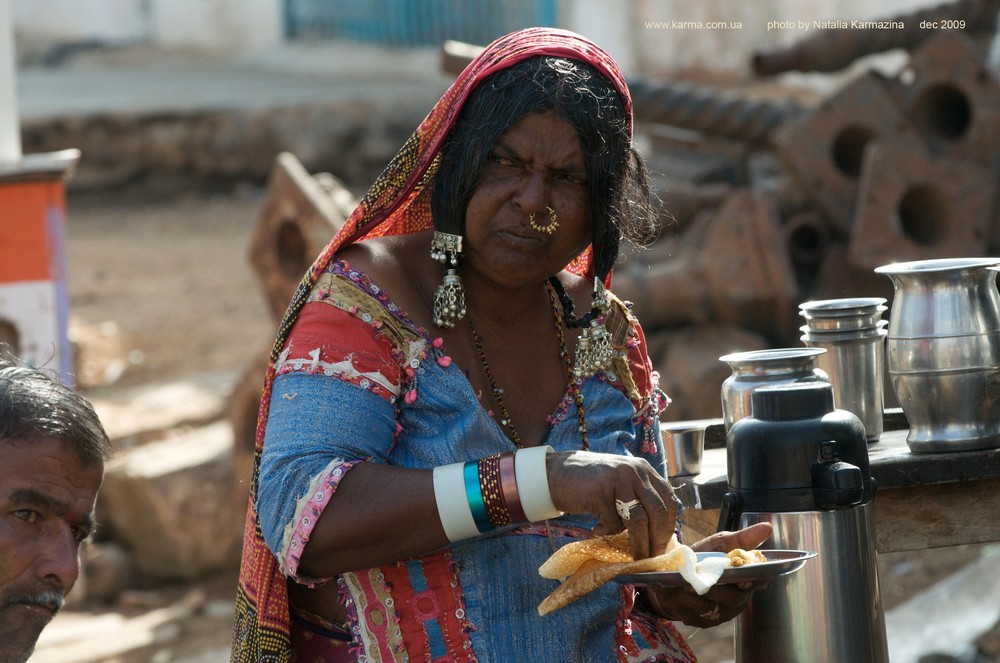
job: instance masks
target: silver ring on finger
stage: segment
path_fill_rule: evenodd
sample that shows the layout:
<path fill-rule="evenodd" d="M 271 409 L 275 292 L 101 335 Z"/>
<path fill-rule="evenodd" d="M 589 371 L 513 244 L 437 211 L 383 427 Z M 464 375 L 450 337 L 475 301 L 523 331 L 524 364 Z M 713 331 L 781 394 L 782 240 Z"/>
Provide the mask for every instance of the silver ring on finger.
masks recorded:
<path fill-rule="evenodd" d="M 631 510 L 635 507 L 640 505 L 640 500 L 635 499 L 625 502 L 616 498 L 615 503 L 616 511 L 623 521 L 628 521 L 631 516 Z"/>

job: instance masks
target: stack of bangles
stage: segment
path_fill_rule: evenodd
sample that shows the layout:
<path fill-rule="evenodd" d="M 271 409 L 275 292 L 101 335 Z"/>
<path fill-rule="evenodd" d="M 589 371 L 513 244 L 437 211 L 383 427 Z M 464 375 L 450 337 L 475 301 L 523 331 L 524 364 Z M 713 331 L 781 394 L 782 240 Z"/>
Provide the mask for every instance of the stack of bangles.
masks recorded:
<path fill-rule="evenodd" d="M 546 471 L 546 455 L 553 450 L 548 446 L 539 446 L 490 456 L 479 460 L 436 467 L 433 471 L 434 494 L 440 519 L 448 539 L 453 542 L 473 537 L 507 525 L 545 520 L 563 515 L 552 503 Z"/>

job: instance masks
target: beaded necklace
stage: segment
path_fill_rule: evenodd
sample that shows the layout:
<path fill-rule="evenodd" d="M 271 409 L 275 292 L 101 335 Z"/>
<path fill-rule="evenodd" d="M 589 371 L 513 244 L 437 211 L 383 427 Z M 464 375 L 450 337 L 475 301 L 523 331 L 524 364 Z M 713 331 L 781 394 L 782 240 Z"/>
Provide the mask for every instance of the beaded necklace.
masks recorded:
<path fill-rule="evenodd" d="M 573 371 L 573 361 L 567 347 L 563 328 L 563 321 L 556 296 L 551 285 L 547 281 L 546 288 L 551 305 L 560 348 L 560 355 L 567 370 L 569 393 L 577 407 L 578 429 L 582 437 L 584 451 L 589 449 L 589 439 L 586 426 L 583 394 L 580 388 L 580 380 L 575 377 Z M 474 326 L 470 316 L 466 316 L 481 366 L 488 381 L 495 401 L 501 414 L 500 425 L 518 448 L 524 446 L 503 398 L 503 389 L 497 384 L 483 347 L 482 340 Z M 547 419 L 550 427 L 555 423 L 550 415 Z"/>

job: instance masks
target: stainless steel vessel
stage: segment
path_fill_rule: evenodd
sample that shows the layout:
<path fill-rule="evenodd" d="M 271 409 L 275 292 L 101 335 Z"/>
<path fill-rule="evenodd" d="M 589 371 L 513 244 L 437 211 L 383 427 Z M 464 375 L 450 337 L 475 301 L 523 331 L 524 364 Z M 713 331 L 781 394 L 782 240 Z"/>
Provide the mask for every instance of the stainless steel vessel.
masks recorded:
<path fill-rule="evenodd" d="M 827 374 L 817 366 L 817 357 L 826 352 L 824 348 L 779 348 L 732 353 L 722 356 L 719 360 L 730 364 L 732 374 L 722 383 L 721 394 L 724 425 L 727 432 L 735 422 L 751 414 L 751 395 L 758 386 L 800 382 L 830 382 Z"/>
<path fill-rule="evenodd" d="M 917 261 L 879 267 L 874 271 L 887 275 L 893 282 L 895 292 L 890 314 L 887 343 L 887 363 L 893 388 L 910 425 L 907 442 L 913 452 L 940 452 L 1000 447 L 1000 297 L 996 283 L 998 258 L 954 258 Z"/>
<path fill-rule="evenodd" d="M 660 429 L 663 436 L 663 443 L 667 465 L 667 474 L 669 478 L 696 475 L 700 473 L 704 447 L 705 431 L 705 425 L 693 425 L 688 421 L 678 423 L 662 423 Z"/>
<path fill-rule="evenodd" d="M 849 411 L 861 418 L 869 444 L 877 442 L 883 430 L 885 354 L 886 321 L 881 319 L 882 313 L 887 310 L 885 299 L 878 296 L 810 301 L 799 305 L 800 313 L 807 323 L 801 329 L 801 339 L 806 346 L 826 349 L 825 353 L 817 357 L 817 366 L 825 372 L 833 386 L 835 406 Z"/>
<path fill-rule="evenodd" d="M 758 387 L 752 395 L 752 415 L 735 423 L 727 435 L 729 489 L 723 502 L 719 528 L 733 529 L 764 521 L 772 523 L 773 536 L 762 548 L 812 550 L 819 554 L 797 572 L 774 578 L 768 587 L 753 593 L 748 609 L 736 619 L 736 663 L 813 663 L 817 662 L 888 663 L 888 648 L 878 580 L 872 508 L 877 486 L 870 474 L 867 443 L 861 421 L 850 412 L 834 408 L 832 386 L 819 382 Z"/>
<path fill-rule="evenodd" d="M 883 609 L 879 590 L 871 504 L 864 504 L 848 510 L 783 513 L 745 513 L 739 522 L 741 527 L 766 520 L 774 526 L 775 547 L 822 551 L 795 574 L 774 579 L 767 589 L 755 593 L 747 610 L 738 617 L 735 638 L 738 663 L 843 661 L 854 663 L 881 663 L 889 661 Z M 844 541 L 852 541 L 853 549 L 843 547 Z"/>

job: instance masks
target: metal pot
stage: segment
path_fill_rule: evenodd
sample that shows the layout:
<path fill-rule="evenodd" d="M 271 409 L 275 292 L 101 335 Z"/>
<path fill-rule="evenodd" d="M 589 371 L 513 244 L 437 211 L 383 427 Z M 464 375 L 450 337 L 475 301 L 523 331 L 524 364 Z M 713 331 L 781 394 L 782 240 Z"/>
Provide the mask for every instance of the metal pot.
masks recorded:
<path fill-rule="evenodd" d="M 751 414 L 751 394 L 758 386 L 800 382 L 829 382 L 829 376 L 817 366 L 817 357 L 827 351 L 823 348 L 781 348 L 733 353 L 722 356 L 719 360 L 729 364 L 734 373 L 723 382 L 721 394 L 724 425 L 727 432 L 735 422 Z"/>
<path fill-rule="evenodd" d="M 879 267 L 874 271 L 887 275 L 893 282 L 895 293 L 890 315 L 887 342 L 887 363 L 893 388 L 910 425 L 907 442 L 913 452 L 934 452 L 980 449 L 1000 446 L 1000 296 L 996 284 L 998 258 L 955 258 L 916 261 Z"/>

